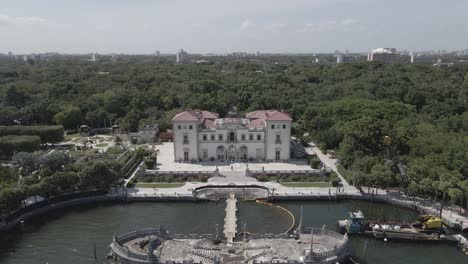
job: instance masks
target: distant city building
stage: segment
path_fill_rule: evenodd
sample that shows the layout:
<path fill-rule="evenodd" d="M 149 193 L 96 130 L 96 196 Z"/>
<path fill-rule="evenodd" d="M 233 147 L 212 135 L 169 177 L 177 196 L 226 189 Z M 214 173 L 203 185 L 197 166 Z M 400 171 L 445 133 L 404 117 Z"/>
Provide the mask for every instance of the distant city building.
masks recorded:
<path fill-rule="evenodd" d="M 434 67 L 451 67 L 455 64 L 453 63 L 443 63 L 441 58 L 439 58 L 436 63 L 433 64 Z"/>
<path fill-rule="evenodd" d="M 462 49 L 464 50 L 457 51 L 457 55 L 460 56 L 468 55 L 468 49 Z"/>
<path fill-rule="evenodd" d="M 339 54 L 335 55 L 336 59 L 336 63 L 349 63 L 356 62 L 357 60 L 356 56 L 353 56 L 345 54 Z"/>
<path fill-rule="evenodd" d="M 372 50 L 368 55 L 368 61 L 377 61 L 385 63 L 392 63 L 397 61 L 399 56 L 396 49 L 394 48 L 379 48 Z"/>
<path fill-rule="evenodd" d="M 156 51 L 155 54 L 158 58 L 160 55 L 160 51 Z"/>
<path fill-rule="evenodd" d="M 217 113 L 199 110 L 190 110 L 176 114 L 172 120 L 174 141 L 174 160 L 187 162 L 196 161 L 219 161 L 217 162 L 234 161 L 265 160 L 269 161 L 290 160 L 290 146 L 292 118 L 286 113 L 275 110 L 260 110 L 248 113 L 243 118 L 235 117 L 219 118 Z"/>
<path fill-rule="evenodd" d="M 431 63 L 433 62 L 433 58 L 430 56 L 425 54 L 419 53 L 410 53 L 410 63 Z"/>
<path fill-rule="evenodd" d="M 189 57 L 187 52 L 182 49 L 180 49 L 179 52 L 176 53 L 176 61 L 177 63 L 181 63 L 186 61 L 190 58 L 187 57 Z"/>
<path fill-rule="evenodd" d="M 241 58 L 249 56 L 250 55 L 246 52 L 233 52 L 231 55 L 238 58 Z"/>

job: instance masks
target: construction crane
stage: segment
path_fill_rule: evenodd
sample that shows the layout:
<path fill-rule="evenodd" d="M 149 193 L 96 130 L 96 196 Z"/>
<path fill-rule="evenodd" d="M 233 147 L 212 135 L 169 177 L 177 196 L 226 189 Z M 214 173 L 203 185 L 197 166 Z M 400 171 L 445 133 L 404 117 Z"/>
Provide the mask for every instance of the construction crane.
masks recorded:
<path fill-rule="evenodd" d="M 385 136 L 383 142 L 388 148 L 388 155 L 393 164 L 398 170 L 400 177 L 401 182 L 401 186 L 405 194 L 410 201 L 412 208 L 418 212 L 418 221 L 422 228 L 427 229 L 437 229 L 442 227 L 442 219 L 434 214 L 425 214 L 424 210 L 421 209 L 416 199 L 416 196 L 409 187 L 411 182 L 411 180 L 407 175 L 404 170 L 403 164 L 401 162 L 396 150 L 393 151 L 393 155 L 391 152 L 392 141 L 389 136 Z M 442 207 L 441 205 L 440 212 L 441 216 Z"/>

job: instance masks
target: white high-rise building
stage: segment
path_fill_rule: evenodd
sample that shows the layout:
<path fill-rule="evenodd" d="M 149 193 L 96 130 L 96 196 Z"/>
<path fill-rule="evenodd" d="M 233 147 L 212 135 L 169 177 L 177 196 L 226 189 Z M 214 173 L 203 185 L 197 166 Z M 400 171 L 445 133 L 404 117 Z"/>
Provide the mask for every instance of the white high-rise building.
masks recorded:
<path fill-rule="evenodd" d="M 216 161 L 220 162 L 229 161 L 244 161 L 255 160 L 278 161 L 285 161 L 290 159 L 290 145 L 292 118 L 286 113 L 275 110 L 260 110 L 248 113 L 242 118 L 219 118 L 218 114 L 212 112 L 200 110 L 190 110 L 179 113 L 172 119 L 174 138 L 174 160 L 183 162 L 204 161 Z"/>
<path fill-rule="evenodd" d="M 179 63 L 183 62 L 188 60 L 188 53 L 182 49 L 180 49 L 180 51 L 176 53 L 176 62 Z"/>
<path fill-rule="evenodd" d="M 398 54 L 396 49 L 394 48 L 379 48 L 372 50 L 368 55 L 368 61 L 378 61 L 386 63 L 392 63 L 397 61 L 399 55 Z"/>

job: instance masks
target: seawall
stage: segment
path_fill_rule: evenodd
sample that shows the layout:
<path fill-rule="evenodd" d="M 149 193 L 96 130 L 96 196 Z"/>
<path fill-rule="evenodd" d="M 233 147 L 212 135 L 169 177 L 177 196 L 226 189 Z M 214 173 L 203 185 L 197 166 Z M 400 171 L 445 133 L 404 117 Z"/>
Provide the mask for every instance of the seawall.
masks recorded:
<path fill-rule="evenodd" d="M 36 208 L 17 217 L 7 222 L 0 222 L 0 232 L 5 232 L 13 229 L 20 224 L 34 217 L 45 214 L 52 211 L 69 208 L 73 206 L 90 204 L 109 203 L 138 202 L 174 202 L 178 201 L 185 202 L 206 201 L 206 199 L 197 198 L 195 201 L 192 195 L 139 195 L 109 194 L 74 199 L 48 204 L 40 208 Z M 363 195 L 357 194 L 305 195 L 277 195 L 270 197 L 269 201 L 337 201 L 354 200 L 371 201 L 396 205 L 411 209 L 416 209 L 408 202 L 402 201 L 387 195 Z M 468 228 L 468 223 L 458 222 L 451 218 L 441 217 L 445 224 L 453 229 L 464 230 Z M 424 208 L 420 208 L 427 214 L 432 214 L 434 212 Z"/>

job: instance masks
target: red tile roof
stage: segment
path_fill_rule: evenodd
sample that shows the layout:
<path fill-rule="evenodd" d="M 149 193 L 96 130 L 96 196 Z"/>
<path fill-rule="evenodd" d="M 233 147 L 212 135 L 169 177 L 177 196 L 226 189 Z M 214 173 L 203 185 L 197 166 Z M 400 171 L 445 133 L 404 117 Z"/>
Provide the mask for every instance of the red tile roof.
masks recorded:
<path fill-rule="evenodd" d="M 172 120 L 173 121 L 199 121 L 203 122 L 204 119 L 214 119 L 218 118 L 218 114 L 216 113 L 211 112 L 197 109 L 198 110 L 190 110 L 186 111 L 176 114 Z"/>
<path fill-rule="evenodd" d="M 266 125 L 266 121 L 292 121 L 292 119 L 288 114 L 284 112 L 280 112 L 276 110 L 258 110 L 253 112 L 247 113 L 246 116 L 250 121 L 246 126 L 250 128 L 262 128 Z M 218 114 L 212 112 L 200 110 L 196 110 L 190 110 L 179 113 L 175 115 L 172 121 L 183 121 L 194 122 L 207 128 L 216 128 L 215 120 L 218 119 Z M 240 118 L 226 118 L 222 120 L 226 123 L 239 122 L 243 119 Z"/>
<path fill-rule="evenodd" d="M 247 117 L 251 119 L 260 119 L 266 121 L 292 121 L 292 119 L 288 114 L 284 112 L 280 112 L 276 110 L 256 110 L 258 111 L 251 112 L 246 114 Z"/>

